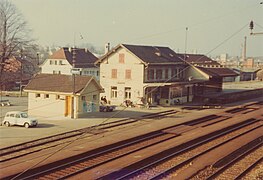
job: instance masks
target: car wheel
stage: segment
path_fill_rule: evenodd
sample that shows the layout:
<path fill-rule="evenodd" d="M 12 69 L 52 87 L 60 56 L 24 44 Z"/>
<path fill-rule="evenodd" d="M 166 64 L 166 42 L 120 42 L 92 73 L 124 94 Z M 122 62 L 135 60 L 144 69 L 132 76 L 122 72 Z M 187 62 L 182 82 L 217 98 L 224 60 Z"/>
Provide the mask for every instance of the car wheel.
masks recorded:
<path fill-rule="evenodd" d="M 25 128 L 29 128 L 29 123 L 25 123 L 24 126 Z"/>
<path fill-rule="evenodd" d="M 6 127 L 9 127 L 10 125 L 10 123 L 8 122 L 6 122 L 4 123 Z"/>

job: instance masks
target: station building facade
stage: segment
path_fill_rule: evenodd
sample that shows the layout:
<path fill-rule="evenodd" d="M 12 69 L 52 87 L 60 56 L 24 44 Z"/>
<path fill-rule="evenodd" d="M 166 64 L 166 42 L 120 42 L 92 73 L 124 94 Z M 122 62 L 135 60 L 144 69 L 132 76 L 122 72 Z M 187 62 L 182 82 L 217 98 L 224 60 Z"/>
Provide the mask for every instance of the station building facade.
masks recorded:
<path fill-rule="evenodd" d="M 140 104 L 146 102 L 155 105 L 171 105 L 180 103 L 191 102 L 196 92 L 197 93 L 203 93 L 205 90 L 205 84 L 209 82 L 209 76 L 192 65 L 186 62 L 183 58 L 168 47 L 135 45 L 119 44 L 98 60 L 95 64 L 100 67 L 100 83 L 104 89 L 105 92 L 100 95 L 105 96 L 114 105 L 121 105 L 125 100 L 129 100 L 133 102 L 133 104 Z"/>

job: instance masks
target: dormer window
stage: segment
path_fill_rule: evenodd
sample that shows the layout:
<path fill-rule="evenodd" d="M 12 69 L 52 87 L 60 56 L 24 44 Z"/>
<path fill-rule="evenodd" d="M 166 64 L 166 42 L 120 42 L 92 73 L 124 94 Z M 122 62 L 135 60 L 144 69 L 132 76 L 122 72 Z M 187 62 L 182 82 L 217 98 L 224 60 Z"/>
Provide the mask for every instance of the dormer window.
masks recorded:
<path fill-rule="evenodd" d="M 124 64 L 125 60 L 124 62 L 125 58 L 125 54 L 124 53 L 120 53 L 119 56 L 119 63 Z"/>
<path fill-rule="evenodd" d="M 155 52 L 155 53 L 157 56 L 161 56 L 161 53 L 159 52 Z"/>

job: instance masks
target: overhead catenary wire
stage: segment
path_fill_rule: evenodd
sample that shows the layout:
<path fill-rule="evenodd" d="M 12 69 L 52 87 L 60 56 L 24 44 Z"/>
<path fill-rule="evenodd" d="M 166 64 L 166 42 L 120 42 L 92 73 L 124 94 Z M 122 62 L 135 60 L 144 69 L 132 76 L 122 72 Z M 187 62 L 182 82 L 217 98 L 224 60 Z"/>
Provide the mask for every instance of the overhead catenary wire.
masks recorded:
<path fill-rule="evenodd" d="M 222 15 L 221 15 L 214 17 L 209 18 L 203 21 L 201 21 L 191 24 L 190 24 L 186 27 L 193 29 L 191 28 L 197 27 L 201 25 L 205 24 L 212 21 L 216 21 L 217 20 L 228 16 L 236 13 L 248 11 L 246 10 L 251 9 L 258 8 L 258 4 L 254 4 L 250 6 L 248 6 L 246 7 L 241 10 L 236 10 L 234 11 L 232 10 L 227 13 L 225 13 Z M 169 30 L 161 32 L 154 33 L 149 35 L 142 36 L 135 38 L 127 40 L 125 41 L 128 42 L 138 41 L 154 37 L 160 36 L 164 34 L 170 33 L 178 30 L 182 30 L 185 29 L 185 26 L 181 26 L 181 27 L 172 28 Z"/>
<path fill-rule="evenodd" d="M 233 37 L 245 28 L 246 28 L 248 24 L 246 24 L 237 31 L 231 35 L 226 39 L 220 43 L 214 48 L 207 52 L 206 55 L 212 52 L 213 51 L 222 45 Z M 187 66 L 186 68 L 182 69 L 182 70 L 177 72 L 177 74 L 176 74 L 165 81 L 166 82 L 160 83 L 160 85 L 148 92 L 148 94 L 151 93 L 161 86 L 165 85 L 163 84 L 169 82 L 171 79 L 177 76 L 181 73 L 186 70 L 190 67 L 192 66 Z M 95 91 L 84 93 L 87 94 L 99 91 L 100 90 L 95 90 Z M 203 58 L 204 57 L 205 57 L 205 55 L 198 58 L 198 60 L 197 61 Z M 44 105 L 42 106 L 47 106 L 54 103 L 53 101 L 52 103 Z M 58 87 L 56 86 L 49 86 L 52 87 Z M 33 109 L 35 109 L 39 108 L 37 107 L 35 108 Z M 70 86 L 72 85 L 68 85 L 66 86 Z M 105 121 L 106 122 L 108 119 L 105 120 Z M 124 111 L 126 109 L 125 107 Z M 38 77 L 41 78 L 43 77 Z M 30 110 L 32 110 L 31 108 Z"/>
<path fill-rule="evenodd" d="M 91 131 L 89 130 L 88 132 L 88 130 L 85 132 L 80 136 L 66 144 L 62 147 L 60 148 L 56 151 L 46 157 L 35 164 L 27 168 L 23 171 L 11 179 L 13 180 L 18 178 L 23 174 L 31 169 L 35 167 L 41 163 L 45 161 L 54 155 L 67 147 L 76 141 L 80 139 L 89 132 Z M 216 47 L 211 49 L 210 51 L 206 53 L 206 55 L 210 53 L 228 41 L 240 32 L 245 28 L 246 28 L 248 24 L 247 24 L 243 26 L 237 31 L 232 34 L 227 38 L 223 41 L 219 43 Z M 109 120 L 110 119 L 114 117 L 118 114 L 122 112 L 128 108 L 129 107 L 124 107 L 124 108 L 116 113 L 114 113 L 111 117 L 107 118 L 96 126 L 94 126 L 94 129 L 99 126 L 103 124 Z M 188 66 L 170 78 L 163 83 L 162 83 L 153 90 L 155 90 L 165 83 L 169 81 L 173 78 L 177 76 L 184 71 L 190 67 L 192 66 L 190 65 Z M 202 58 L 206 56 L 201 56 L 198 60 L 202 59 Z M 149 91 L 148 93 L 150 93 Z"/>

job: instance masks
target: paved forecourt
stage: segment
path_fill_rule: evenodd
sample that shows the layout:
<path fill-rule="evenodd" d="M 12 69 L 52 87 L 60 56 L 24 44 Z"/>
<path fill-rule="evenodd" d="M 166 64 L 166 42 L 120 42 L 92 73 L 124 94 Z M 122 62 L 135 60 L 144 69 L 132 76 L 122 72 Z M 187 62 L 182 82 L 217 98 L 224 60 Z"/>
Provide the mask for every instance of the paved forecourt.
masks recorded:
<path fill-rule="evenodd" d="M 62 133 L 73 130 L 91 126 L 100 124 L 102 123 L 114 121 L 130 117 L 137 117 L 148 114 L 173 109 L 178 110 L 179 112 L 176 119 L 183 119 L 190 116 L 193 118 L 198 114 L 198 116 L 204 116 L 212 113 L 216 113 L 223 110 L 215 109 L 210 109 L 199 111 L 193 110 L 195 111 L 182 111 L 180 106 L 173 107 L 155 107 L 150 109 L 132 108 L 125 108 L 119 107 L 113 112 L 99 112 L 91 113 L 85 118 L 74 119 L 66 118 L 62 119 L 50 118 L 38 118 L 39 124 L 37 127 L 27 129 L 23 127 L 18 126 L 14 126 L 10 127 L 0 126 L 0 148 L 6 147 L 17 144 L 57 134 Z M 8 106 L 0 107 L 1 121 L 6 112 L 16 110 L 20 110 L 25 111 L 27 108 L 27 97 L 8 97 L 8 98 L 14 106 Z M 243 103 L 253 101 L 263 100 L 263 97 L 253 100 L 243 101 Z M 242 102 L 238 102 L 231 105 L 238 105 L 242 104 Z"/>
<path fill-rule="evenodd" d="M 39 124 L 37 127 L 29 128 L 27 129 L 23 127 L 19 126 L 12 126 L 10 127 L 0 126 L 0 148 L 1 148 L 21 143 L 57 134 L 62 133 L 73 130 L 91 126 L 96 125 L 103 123 L 114 121 L 130 117 L 137 117 L 148 114 L 168 110 L 175 107 L 168 108 L 158 107 L 150 109 L 128 108 L 119 107 L 113 112 L 97 112 L 89 113 L 88 117 L 76 119 L 64 118 L 41 117 L 37 117 Z M 8 97 L 13 106 L 8 106 L 0 107 L 1 121 L 2 121 L 4 116 L 6 112 L 13 111 L 27 111 L 27 98 L 23 97 L 19 98 L 20 97 Z"/>

